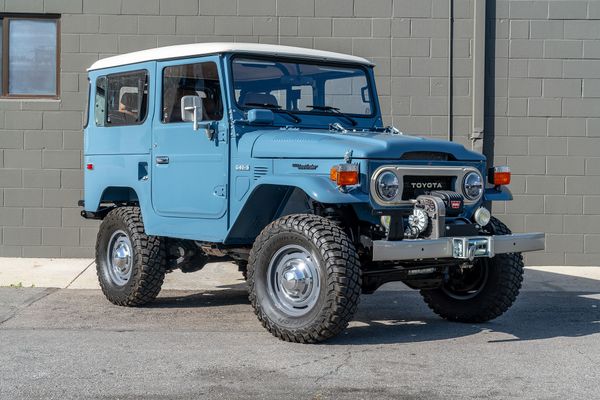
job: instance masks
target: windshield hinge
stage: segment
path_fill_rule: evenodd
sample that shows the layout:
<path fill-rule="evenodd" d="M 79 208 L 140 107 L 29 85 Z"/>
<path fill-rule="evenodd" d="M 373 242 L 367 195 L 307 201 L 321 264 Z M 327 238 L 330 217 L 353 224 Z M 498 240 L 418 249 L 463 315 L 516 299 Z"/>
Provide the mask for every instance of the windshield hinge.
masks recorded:
<path fill-rule="evenodd" d="M 334 122 L 336 123 L 331 123 L 329 126 L 330 131 L 337 131 L 343 133 L 347 133 L 348 131 L 347 129 L 342 126 L 339 122 Z"/>
<path fill-rule="evenodd" d="M 384 128 L 384 132 L 385 132 L 392 135 L 403 135 L 404 133 L 395 127 L 393 126 L 388 126 Z"/>
<path fill-rule="evenodd" d="M 353 150 L 349 150 L 345 152 L 344 156 L 344 160 L 346 163 L 350 163 L 352 162 Z"/>

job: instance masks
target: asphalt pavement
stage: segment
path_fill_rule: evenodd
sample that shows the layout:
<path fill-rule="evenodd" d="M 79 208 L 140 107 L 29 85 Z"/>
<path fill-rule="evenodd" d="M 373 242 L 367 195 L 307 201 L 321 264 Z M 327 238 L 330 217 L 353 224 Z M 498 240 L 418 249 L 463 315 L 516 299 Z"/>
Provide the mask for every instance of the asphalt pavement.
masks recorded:
<path fill-rule="evenodd" d="M 141 308 L 122 308 L 109 304 L 98 290 L 35 288 L 0 288 L 0 399 L 340 399 L 600 399 L 600 280 L 528 269 L 525 287 L 516 304 L 504 316 L 484 325 L 451 323 L 438 318 L 425 306 L 418 293 L 398 284 L 388 285 L 373 295 L 364 296 L 355 319 L 345 333 L 323 344 L 303 345 L 279 341 L 263 329 L 256 319 L 249 304 L 243 281 L 230 279 L 209 290 L 163 291 L 155 303 Z"/>

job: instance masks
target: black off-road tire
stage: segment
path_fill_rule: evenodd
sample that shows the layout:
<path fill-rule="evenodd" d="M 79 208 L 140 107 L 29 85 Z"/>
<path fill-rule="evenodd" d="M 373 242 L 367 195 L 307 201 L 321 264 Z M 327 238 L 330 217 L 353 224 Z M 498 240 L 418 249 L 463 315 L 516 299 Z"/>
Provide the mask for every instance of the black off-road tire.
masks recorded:
<path fill-rule="evenodd" d="M 166 248 L 164 239 L 157 236 L 150 236 L 145 234 L 142 217 L 139 207 L 118 207 L 107 214 L 100 226 L 96 244 L 96 262 L 98 279 L 103 293 L 111 303 L 122 306 L 139 306 L 154 300 L 159 293 L 166 273 Z M 107 251 L 108 243 L 113 233 L 120 230 L 127 234 L 132 246 L 133 256 L 131 278 L 123 285 L 118 285 L 112 280 L 108 272 Z"/>
<path fill-rule="evenodd" d="M 523 279 L 524 269 L 523 259 L 521 253 L 507 253 L 497 255 L 490 259 L 478 261 L 488 263 L 488 272 L 487 279 L 483 287 L 474 297 L 467 299 L 457 299 L 450 296 L 441 288 L 420 291 L 426 303 L 436 314 L 448 320 L 460 322 L 475 323 L 482 323 L 497 318 L 509 309 L 516 299 L 519 293 Z M 490 229 L 494 235 L 506 235 L 512 233 L 506 225 L 496 218 L 492 217 L 490 224 Z"/>
<path fill-rule="evenodd" d="M 250 253 L 247 272 L 250 301 L 258 318 L 266 329 L 275 336 L 288 342 L 311 343 L 321 342 L 338 334 L 344 330 L 356 312 L 361 291 L 361 271 L 358 256 L 354 247 L 347 235 L 339 226 L 322 217 L 305 214 L 283 216 L 269 225 L 258 236 Z M 302 316 L 292 316 L 276 306 L 274 300 L 268 295 L 267 270 L 272 257 L 277 251 L 288 244 L 299 244 L 310 250 L 318 261 L 321 283 L 318 300 L 310 312 Z"/>

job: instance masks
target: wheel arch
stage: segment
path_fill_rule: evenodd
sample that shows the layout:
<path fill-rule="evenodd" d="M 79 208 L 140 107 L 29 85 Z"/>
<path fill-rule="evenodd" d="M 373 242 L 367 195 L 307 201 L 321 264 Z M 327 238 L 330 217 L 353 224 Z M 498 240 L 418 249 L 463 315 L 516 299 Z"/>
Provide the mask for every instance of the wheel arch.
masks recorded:
<path fill-rule="evenodd" d="M 252 243 L 265 226 L 281 215 L 292 194 L 297 190 L 302 190 L 294 186 L 286 185 L 263 184 L 265 185 L 258 185 L 250 194 L 233 222 L 225 240 L 225 244 L 246 244 Z M 305 191 L 301 191 L 300 195 L 308 196 Z"/>
<path fill-rule="evenodd" d="M 125 203 L 138 203 L 139 199 L 138 195 L 135 189 L 131 187 L 121 186 L 112 186 L 105 188 L 100 197 L 100 203 L 106 202 Z"/>
<path fill-rule="evenodd" d="M 362 193 L 343 193 L 329 182 L 319 177 L 307 179 L 288 179 L 286 185 L 280 182 L 276 183 L 264 182 L 256 186 L 250 194 L 236 217 L 232 217 L 231 227 L 225 240 L 225 244 L 250 244 L 267 225 L 276 219 L 285 215 L 300 213 L 314 213 L 314 205 L 320 205 L 325 209 L 329 205 L 347 205 L 352 207 L 352 212 L 356 214 L 361 205 L 368 205 L 368 195 Z"/>
<path fill-rule="evenodd" d="M 129 206 L 140 206 L 139 196 L 135 188 L 127 186 L 108 186 L 101 191 L 99 190 L 94 193 L 86 192 L 86 198 L 84 203 L 86 218 L 95 218 L 103 219 L 109 211 L 118 206 L 128 205 Z"/>

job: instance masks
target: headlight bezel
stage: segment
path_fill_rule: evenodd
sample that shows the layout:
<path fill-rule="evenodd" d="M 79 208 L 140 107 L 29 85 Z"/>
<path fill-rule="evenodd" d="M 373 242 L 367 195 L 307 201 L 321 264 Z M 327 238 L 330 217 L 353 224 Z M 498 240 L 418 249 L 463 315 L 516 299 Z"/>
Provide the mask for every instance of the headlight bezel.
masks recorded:
<path fill-rule="evenodd" d="M 386 170 L 377 175 L 375 182 L 375 187 L 377 196 L 382 200 L 386 202 L 393 202 L 397 198 L 400 193 L 400 184 L 401 180 L 395 172 L 390 170 Z M 381 185 L 383 178 L 388 176 L 390 176 L 395 180 L 396 184 L 395 193 L 391 196 L 387 196 L 382 193 Z"/>
<path fill-rule="evenodd" d="M 481 173 L 474 171 L 470 171 L 464 175 L 461 186 L 461 189 L 465 198 L 471 201 L 476 201 L 480 199 L 483 195 L 485 188 L 485 184 Z M 470 192 L 472 187 L 478 187 L 476 195 Z M 478 184 L 475 182 L 467 182 L 472 178 L 478 179 Z M 470 188 L 466 186 L 469 184 Z"/>

